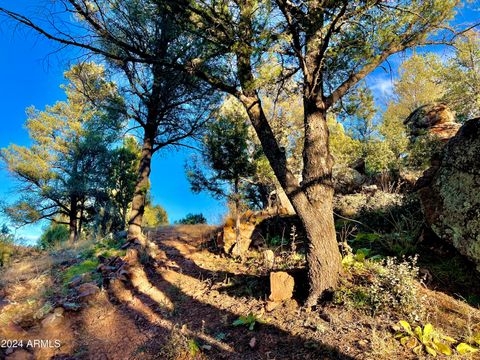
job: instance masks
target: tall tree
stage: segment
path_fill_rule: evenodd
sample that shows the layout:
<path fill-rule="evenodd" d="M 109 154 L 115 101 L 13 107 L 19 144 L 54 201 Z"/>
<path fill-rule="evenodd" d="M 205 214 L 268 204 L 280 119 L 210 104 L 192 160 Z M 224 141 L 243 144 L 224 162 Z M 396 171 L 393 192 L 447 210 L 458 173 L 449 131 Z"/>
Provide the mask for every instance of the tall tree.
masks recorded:
<path fill-rule="evenodd" d="M 93 220 L 91 225 L 96 233 L 102 236 L 112 232 L 125 230 L 128 225 L 128 216 L 137 180 L 138 166 L 140 159 L 141 150 L 136 139 L 132 136 L 125 136 L 122 145 L 108 151 L 106 160 L 105 169 L 100 180 L 102 186 L 96 195 L 95 200 L 89 208 L 90 216 Z"/>
<path fill-rule="evenodd" d="M 236 243 L 239 244 L 241 239 L 240 226 L 242 195 L 241 189 L 247 179 L 254 174 L 255 168 L 248 149 L 248 128 L 242 117 L 229 117 L 221 116 L 210 125 L 202 145 L 202 156 L 203 164 L 196 163 L 192 166 L 187 165 L 187 176 L 194 192 L 208 191 L 218 198 L 226 199 L 233 207 L 235 223 Z M 244 256 L 238 253 L 234 256 Z M 201 168 L 206 167 L 206 172 Z"/>
<path fill-rule="evenodd" d="M 113 83 L 107 82 L 104 78 L 104 68 L 93 63 L 74 65 L 64 76 L 70 81 L 64 88 L 67 95 L 67 100 L 48 107 L 42 112 L 32 107 L 27 110 L 28 118 L 26 126 L 33 144 L 29 147 L 13 145 L 1 150 L 1 156 L 10 174 L 19 182 L 21 196 L 17 202 L 5 208 L 7 213 L 17 224 L 27 224 L 45 219 L 68 224 L 70 232 L 70 240 L 74 241 L 81 230 L 88 198 L 94 196 L 100 186 L 98 182 L 106 166 L 103 162 L 106 158 L 105 154 L 116 133 L 122 120 L 121 114 L 122 102 Z M 95 104 L 90 100 L 95 98 Z"/>
<path fill-rule="evenodd" d="M 242 0 L 234 3 L 218 2 L 182 2 L 182 6 L 191 10 L 194 28 L 201 29 L 203 37 L 208 37 L 213 49 L 200 63 L 206 65 L 214 53 L 223 52 L 226 66 L 223 71 L 211 72 L 206 66 L 190 69 L 198 76 L 217 88 L 232 94 L 242 102 L 256 131 L 266 155 L 278 179 L 303 223 L 309 242 L 308 261 L 310 284 L 310 293 L 306 305 L 314 305 L 325 290 L 336 287 L 342 269 L 341 258 L 336 239 L 333 217 L 332 201 L 333 197 L 332 176 L 333 161 L 329 148 L 329 135 L 327 123 L 327 112 L 356 85 L 391 55 L 411 47 L 433 41 L 427 37 L 430 32 L 443 26 L 445 21 L 451 18 L 457 1 L 403 1 L 399 2 L 369 1 L 271 1 Z M 278 57 L 282 66 L 277 82 L 299 72 L 303 99 L 304 121 L 303 166 L 300 180 L 289 168 L 285 151 L 279 144 L 265 113 L 261 95 L 262 79 L 258 77 L 257 67 L 268 53 Z M 233 79 L 222 75 L 233 73 Z M 219 64 L 218 56 L 213 60 Z"/>
<path fill-rule="evenodd" d="M 344 117 L 342 122 L 348 124 L 348 130 L 354 139 L 358 139 L 362 144 L 366 144 L 375 135 L 376 129 L 376 125 L 374 121 L 377 110 L 372 92 L 364 83 L 355 88 L 348 94 L 346 95 L 346 99 L 342 101 L 342 105 L 340 110 L 340 120 Z"/>
<path fill-rule="evenodd" d="M 134 17 L 119 17 L 115 22 L 107 15 L 114 14 L 119 5 L 117 1 L 99 16 L 87 8 L 90 2 L 69 0 L 75 11 L 89 24 L 94 34 L 93 40 L 116 45 L 124 51 L 120 54 L 106 50 L 93 41 L 82 42 L 84 38 L 72 38 L 71 34 L 49 32 L 23 16 L 4 9 L 0 10 L 19 21 L 62 43 L 80 46 L 120 61 L 130 60 L 162 67 L 166 65 L 185 73 L 194 75 L 214 88 L 235 95 L 244 106 L 275 174 L 293 205 L 305 228 L 309 242 L 308 260 L 310 284 L 310 293 L 307 305 L 314 305 L 323 291 L 336 286 L 342 269 L 340 253 L 336 241 L 332 207 L 333 190 L 331 173 L 333 162 L 328 146 L 327 111 L 353 87 L 393 54 L 414 46 L 434 43 L 443 39 L 428 37 L 430 33 L 438 29 L 444 29 L 445 21 L 452 18 L 457 0 L 431 0 L 387 1 L 375 0 L 353 1 L 330 1 L 316 0 L 304 1 L 268 0 L 210 1 L 139 1 L 143 10 L 158 9 L 171 11 L 169 18 L 190 26 L 187 30 L 204 46 L 196 46 L 197 52 L 187 60 L 184 56 L 173 59 L 159 56 L 129 34 L 136 31 L 137 23 Z M 302 173 L 299 180 L 289 168 L 286 153 L 277 140 L 263 108 L 261 89 L 265 83 L 256 70 L 270 56 L 278 57 L 281 67 L 276 82 L 296 75 L 300 82 L 303 102 L 304 137 Z M 135 29 L 127 28 L 129 36 L 119 37 L 105 23 L 105 19 L 124 30 L 122 23 L 135 24 Z M 109 1 L 95 1 L 103 4 Z"/>
<path fill-rule="evenodd" d="M 114 70 L 124 78 L 122 82 L 127 84 L 123 90 L 128 104 L 128 114 L 136 123 L 135 127 L 141 129 L 141 153 L 135 189 L 128 224 L 128 238 L 138 240 L 142 245 L 146 241 L 141 232 L 153 154 L 166 147 L 187 146 L 186 140 L 199 134 L 209 118 L 210 102 L 216 100 L 212 95 L 211 88 L 188 72 L 171 66 L 172 63 L 181 63 L 197 57 L 198 51 L 202 49 L 202 41 L 197 40 L 177 23 L 175 18 L 166 10 L 164 2 L 149 0 L 99 0 L 95 1 L 81 0 L 57 0 L 52 5 L 53 9 L 46 9 L 43 19 L 48 18 L 50 22 L 46 25 L 39 20 L 40 25 L 20 14 L 19 15 L 1 7 L 0 12 L 32 28 L 51 39 L 67 45 L 78 46 L 94 54 L 103 56 Z M 65 19 L 65 13 L 74 14 L 71 22 Z M 84 35 L 78 36 L 78 27 L 83 27 Z"/>
<path fill-rule="evenodd" d="M 456 39 L 455 46 L 455 50 L 454 55 L 447 62 L 443 75 L 443 79 L 446 90 L 443 100 L 457 113 L 457 117 L 462 121 L 474 118 L 480 116 L 480 31 L 472 29 Z"/>

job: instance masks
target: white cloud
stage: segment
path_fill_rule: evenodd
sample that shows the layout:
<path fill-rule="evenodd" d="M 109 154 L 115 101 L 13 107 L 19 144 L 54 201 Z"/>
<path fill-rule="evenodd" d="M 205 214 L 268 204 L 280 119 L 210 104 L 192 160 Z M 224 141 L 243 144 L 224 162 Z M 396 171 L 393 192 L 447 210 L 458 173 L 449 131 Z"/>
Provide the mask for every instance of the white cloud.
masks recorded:
<path fill-rule="evenodd" d="M 376 78 L 371 79 L 369 84 L 371 89 L 377 97 L 387 96 L 393 94 L 393 80 L 394 79 L 388 78 L 374 77 Z"/>

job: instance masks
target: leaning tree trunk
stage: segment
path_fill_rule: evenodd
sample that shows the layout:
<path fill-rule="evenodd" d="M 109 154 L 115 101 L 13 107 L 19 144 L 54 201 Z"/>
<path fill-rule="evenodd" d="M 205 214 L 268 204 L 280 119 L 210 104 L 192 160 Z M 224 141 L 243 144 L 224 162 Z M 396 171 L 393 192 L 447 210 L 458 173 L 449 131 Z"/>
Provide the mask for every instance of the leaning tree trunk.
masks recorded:
<path fill-rule="evenodd" d="M 259 97 L 255 94 L 248 94 L 251 96 L 242 96 L 241 99 L 247 111 L 267 157 L 280 183 L 304 227 L 308 243 L 307 264 L 310 290 L 306 305 L 310 306 L 315 305 L 319 297 L 327 290 L 334 289 L 337 285 L 342 272 L 341 257 L 336 238 L 333 214 L 333 197 L 332 174 L 333 161 L 328 149 L 328 130 L 326 120 L 326 114 L 315 107 L 306 109 L 305 115 L 306 119 L 304 153 L 304 168 L 302 181 L 300 185 L 292 172 L 288 170 L 285 152 L 276 143 L 274 134 L 263 111 Z"/>
<path fill-rule="evenodd" d="M 315 76 L 313 81 L 310 77 L 306 79 L 306 84 L 312 85 L 304 88 L 304 126 L 305 134 L 303 158 L 304 162 L 303 178 L 300 184 L 288 167 L 286 152 L 278 143 L 262 107 L 261 99 L 257 92 L 252 86 L 255 82 L 254 72 L 251 62 L 254 48 L 247 45 L 253 43 L 253 28 L 249 6 L 242 6 L 240 16 L 240 28 L 245 44 L 237 52 L 237 70 L 242 89 L 242 93 L 237 96 L 244 106 L 261 143 L 265 154 L 276 176 L 304 226 L 308 242 L 308 252 L 307 257 L 309 276 L 310 289 L 307 306 L 315 305 L 319 297 L 324 291 L 336 287 L 342 270 L 341 261 L 341 256 L 337 243 L 333 215 L 333 191 L 331 174 L 333 165 L 333 161 L 329 151 L 329 137 L 326 119 L 326 107 L 319 102 L 322 98 L 320 89 L 321 83 Z M 315 69 L 319 64 L 309 62 L 306 67 Z"/>
<path fill-rule="evenodd" d="M 128 224 L 128 229 L 127 238 L 130 240 L 137 239 L 141 244 L 145 245 L 145 240 L 142 233 L 142 224 L 146 201 L 146 197 L 149 187 L 149 178 L 151 171 L 151 162 L 154 151 L 153 144 L 155 133 L 155 129 L 149 126 L 145 127 L 145 132 L 143 145 L 135 190 L 131 208 L 130 217 Z"/>

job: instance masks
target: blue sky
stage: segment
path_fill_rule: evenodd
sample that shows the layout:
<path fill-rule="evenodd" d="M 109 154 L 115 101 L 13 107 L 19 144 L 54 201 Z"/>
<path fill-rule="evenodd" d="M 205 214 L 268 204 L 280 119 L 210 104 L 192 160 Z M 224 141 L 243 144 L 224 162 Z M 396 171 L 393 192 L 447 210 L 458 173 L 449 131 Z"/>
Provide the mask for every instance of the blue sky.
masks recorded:
<path fill-rule="evenodd" d="M 0 149 L 12 143 L 23 145 L 29 145 L 28 135 L 23 126 L 26 117 L 25 109 L 32 105 L 42 109 L 48 104 L 52 104 L 66 97 L 59 87 L 63 80 L 63 73 L 70 63 L 78 54 L 73 48 L 56 53 L 58 46 L 29 31 L 18 29 L 14 31 L 11 22 L 0 23 Z M 184 173 L 184 164 L 191 152 L 184 150 L 178 152 L 166 150 L 155 155 L 152 166 L 151 184 L 154 200 L 166 209 L 172 222 L 190 213 L 202 212 L 210 222 L 218 224 L 226 210 L 224 204 L 205 194 L 192 195 Z M 379 102 L 384 102 L 391 94 L 395 73 L 391 74 L 379 68 L 367 79 L 368 85 L 372 88 Z M 0 167 L 0 201 L 10 201 L 16 197 L 15 184 L 4 169 Z M 43 224 L 18 229 L 17 234 L 28 239 L 38 238 Z M 11 9 L 22 11 L 26 8 L 32 10 L 31 1 L 19 0 L 12 5 L 10 1 L 0 0 L 0 4 L 7 6 Z M 479 18 L 478 13 L 464 9 L 459 11 L 458 22 L 464 22 Z M 401 62 L 405 56 L 398 55 L 390 59 L 394 70 Z M 446 54 L 445 48 L 437 48 L 433 51 Z M 470 6 L 478 8 L 476 3 Z M 0 219 L 0 224 L 5 220 Z"/>
<path fill-rule="evenodd" d="M 29 145 L 28 135 L 23 125 L 26 119 L 25 109 L 32 105 L 42 109 L 48 104 L 52 104 L 59 100 L 65 100 L 64 92 L 58 87 L 64 82 L 63 73 L 68 67 L 70 60 L 76 56 L 75 50 L 65 50 L 57 54 L 51 54 L 57 50 L 58 46 L 28 31 L 20 30 L 14 32 L 5 22 L 0 29 L 0 149 L 12 143 L 20 145 Z M 206 194 L 192 194 L 184 172 L 184 164 L 190 155 L 190 151 L 184 150 L 179 151 L 167 150 L 156 154 L 153 161 L 151 178 L 152 192 L 155 202 L 162 205 L 167 211 L 170 221 L 178 220 L 188 213 L 203 213 L 211 223 L 219 223 L 226 210 L 224 204 L 212 198 Z M 15 183 L 0 164 L 0 201 L 10 201 L 16 198 Z M 24 227 L 17 230 L 18 235 L 30 240 L 38 237 L 44 224 Z M 0 224 L 6 220 L 0 217 Z"/>

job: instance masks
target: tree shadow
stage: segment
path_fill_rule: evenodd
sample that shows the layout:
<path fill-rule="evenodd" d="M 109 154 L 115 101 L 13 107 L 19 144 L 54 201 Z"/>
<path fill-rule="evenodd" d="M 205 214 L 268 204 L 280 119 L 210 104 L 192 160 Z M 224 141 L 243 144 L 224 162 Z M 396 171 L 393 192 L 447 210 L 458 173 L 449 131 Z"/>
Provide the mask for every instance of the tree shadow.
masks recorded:
<path fill-rule="evenodd" d="M 218 359 L 344 359 L 354 359 L 353 357 L 342 352 L 337 348 L 324 343 L 318 339 L 320 335 L 304 329 L 294 335 L 287 330 L 268 323 L 259 324 L 257 330 L 249 331 L 245 326 L 233 327 L 231 323 L 241 315 L 247 315 L 241 311 L 248 308 L 248 304 L 243 304 L 234 296 L 225 296 L 206 300 L 203 292 L 210 292 L 208 288 L 198 289 L 200 295 L 196 295 L 196 288 L 191 289 L 192 294 L 185 291 L 172 278 L 172 269 L 159 270 L 148 266 L 143 268 L 151 283 L 161 292 L 167 295 L 174 304 L 174 310 L 166 313 L 157 302 L 146 294 L 137 292 L 130 282 L 125 283 L 126 287 L 140 303 L 135 307 L 110 290 L 111 298 L 122 304 L 121 311 L 136 322 L 137 326 L 154 333 L 142 346 L 142 358 L 149 357 L 154 358 L 163 351 L 172 337 L 172 331 L 177 323 L 180 330 L 185 325 L 184 338 L 195 341 L 207 358 Z M 220 273 L 201 268 L 174 247 L 159 243 L 160 248 L 166 251 L 167 259 L 177 264 L 177 270 L 186 280 L 190 277 L 198 281 L 199 274 L 205 278 L 220 279 L 224 276 L 240 276 L 227 272 Z M 263 303 L 254 299 L 245 299 L 258 305 Z M 257 344 L 251 346 L 252 337 Z M 153 264 L 155 259 L 149 259 Z M 230 295 L 226 289 L 226 295 Z"/>
<path fill-rule="evenodd" d="M 265 268 L 265 271 L 254 274 L 240 274 L 227 271 L 213 271 L 202 267 L 198 265 L 179 250 L 173 246 L 170 246 L 164 243 L 160 243 L 159 246 L 167 255 L 169 260 L 174 262 L 178 268 L 181 268 L 183 273 L 190 276 L 201 280 L 209 284 L 209 289 L 218 291 L 233 297 L 240 298 L 249 297 L 263 300 L 267 299 L 270 292 L 269 270 Z M 295 269 L 281 270 L 290 274 L 295 279 L 294 298 L 302 303 L 308 296 L 308 282 L 307 271 L 304 267 L 299 269 Z M 176 240 L 189 246 L 190 244 L 185 240 Z"/>

